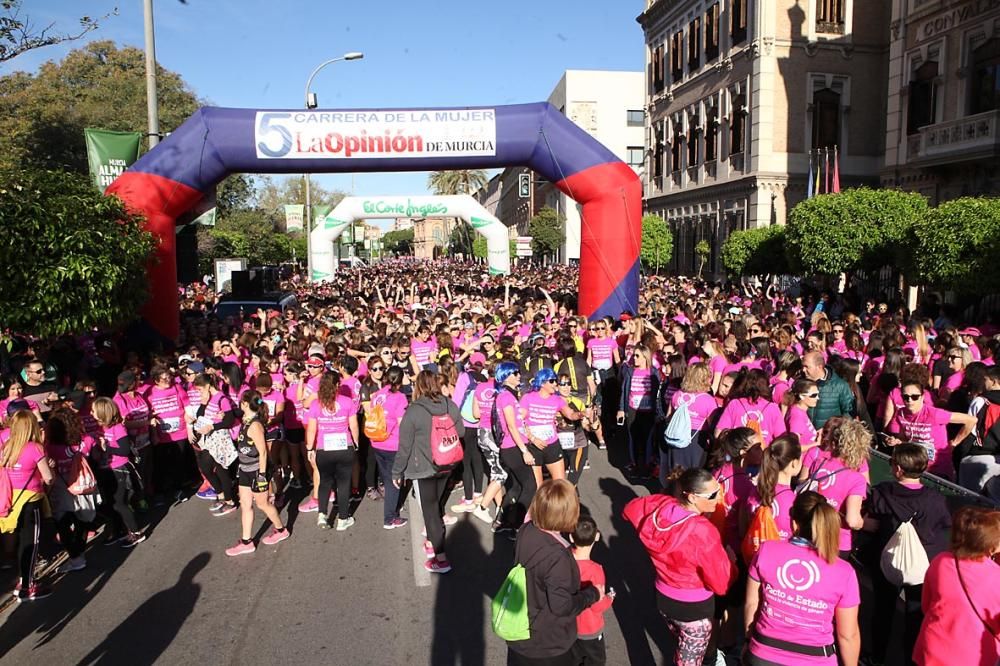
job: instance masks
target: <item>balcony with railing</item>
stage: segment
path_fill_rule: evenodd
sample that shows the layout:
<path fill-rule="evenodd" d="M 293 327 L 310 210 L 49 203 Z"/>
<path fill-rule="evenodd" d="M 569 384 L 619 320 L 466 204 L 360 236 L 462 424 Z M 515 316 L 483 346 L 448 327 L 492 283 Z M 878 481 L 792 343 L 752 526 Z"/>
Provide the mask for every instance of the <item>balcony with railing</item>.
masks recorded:
<path fill-rule="evenodd" d="M 993 110 L 958 119 L 924 126 L 907 138 L 907 162 L 913 164 L 940 164 L 994 157 L 1000 154 L 1000 110 Z"/>

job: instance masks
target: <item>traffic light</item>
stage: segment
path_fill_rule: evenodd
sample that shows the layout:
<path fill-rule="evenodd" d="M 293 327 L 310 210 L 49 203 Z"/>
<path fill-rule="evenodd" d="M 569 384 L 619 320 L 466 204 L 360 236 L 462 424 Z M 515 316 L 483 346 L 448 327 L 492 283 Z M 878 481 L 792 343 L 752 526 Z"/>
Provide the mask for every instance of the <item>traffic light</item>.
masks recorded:
<path fill-rule="evenodd" d="M 530 180 L 531 176 L 530 173 L 521 173 L 518 177 L 518 190 L 520 198 L 530 198 Z"/>

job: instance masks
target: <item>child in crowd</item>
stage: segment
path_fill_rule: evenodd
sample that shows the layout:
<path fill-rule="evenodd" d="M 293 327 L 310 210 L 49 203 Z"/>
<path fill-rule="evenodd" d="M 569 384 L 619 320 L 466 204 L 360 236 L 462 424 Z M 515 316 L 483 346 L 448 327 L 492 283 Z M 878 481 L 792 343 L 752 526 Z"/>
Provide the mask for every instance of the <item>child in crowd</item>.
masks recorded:
<path fill-rule="evenodd" d="M 603 636 L 604 622 L 603 614 L 611 605 L 614 599 L 614 590 L 609 588 L 602 599 L 580 613 L 577 617 L 578 637 L 572 651 L 575 665 L 580 666 L 602 665 L 606 663 L 606 647 Z M 574 547 L 573 552 L 580 571 L 581 588 L 587 585 L 605 585 L 605 576 L 603 567 L 589 558 L 595 542 L 601 538 L 594 518 L 582 515 L 572 536 Z"/>

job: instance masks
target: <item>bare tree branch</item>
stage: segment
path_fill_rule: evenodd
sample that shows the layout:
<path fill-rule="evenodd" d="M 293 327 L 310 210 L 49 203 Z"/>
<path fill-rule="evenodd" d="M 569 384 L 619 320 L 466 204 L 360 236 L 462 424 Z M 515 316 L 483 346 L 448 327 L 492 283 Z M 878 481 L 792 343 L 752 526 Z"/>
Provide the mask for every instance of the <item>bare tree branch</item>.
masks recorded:
<path fill-rule="evenodd" d="M 84 16 L 79 19 L 80 27 L 79 32 L 69 33 L 54 33 L 55 23 L 39 29 L 33 24 L 30 17 L 21 15 L 21 0 L 0 0 L 0 8 L 5 12 L 0 18 L 0 63 L 6 62 L 30 50 L 78 40 L 99 27 L 101 22 L 112 16 L 118 16 L 118 7 L 98 18 Z"/>

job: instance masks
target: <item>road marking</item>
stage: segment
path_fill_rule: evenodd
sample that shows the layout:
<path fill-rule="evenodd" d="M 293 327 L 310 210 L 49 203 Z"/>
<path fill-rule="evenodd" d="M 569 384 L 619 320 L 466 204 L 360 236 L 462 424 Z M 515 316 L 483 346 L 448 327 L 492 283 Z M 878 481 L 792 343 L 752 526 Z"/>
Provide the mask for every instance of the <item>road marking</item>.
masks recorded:
<path fill-rule="evenodd" d="M 424 537 L 420 534 L 424 527 L 423 518 L 416 484 L 414 482 L 412 492 L 408 494 L 407 504 L 408 510 L 413 563 L 415 586 L 420 587 L 431 586 L 430 573 L 423 567 L 426 560 L 424 549 Z"/>

